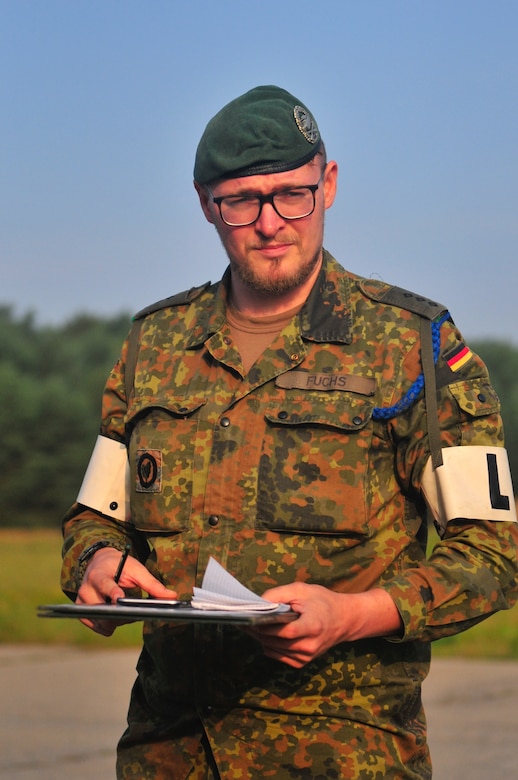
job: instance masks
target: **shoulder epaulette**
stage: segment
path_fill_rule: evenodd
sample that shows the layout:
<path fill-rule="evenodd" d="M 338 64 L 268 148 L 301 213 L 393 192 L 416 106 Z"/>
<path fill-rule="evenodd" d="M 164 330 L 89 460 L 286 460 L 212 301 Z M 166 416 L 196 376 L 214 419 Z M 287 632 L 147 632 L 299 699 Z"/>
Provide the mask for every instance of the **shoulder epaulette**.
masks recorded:
<path fill-rule="evenodd" d="M 142 319 L 151 314 L 164 308 L 172 307 L 176 306 L 189 304 L 203 293 L 211 284 L 210 280 L 203 285 L 196 287 L 192 287 L 188 290 L 179 293 L 151 304 L 138 312 L 133 317 L 133 321 Z"/>
<path fill-rule="evenodd" d="M 211 283 L 210 281 L 198 287 L 193 287 L 188 290 L 161 300 L 142 309 L 132 318 L 133 324 L 128 337 L 128 346 L 125 370 L 125 384 L 126 396 L 129 400 L 130 395 L 133 391 L 134 378 L 138 353 L 140 332 L 143 319 L 149 315 L 164 308 L 189 304 L 210 287 Z"/>
<path fill-rule="evenodd" d="M 378 302 L 399 307 L 426 318 L 426 319 L 433 320 L 445 313 L 448 309 L 441 304 L 428 298 L 399 287 L 390 285 L 386 283 L 370 279 L 363 279 L 359 285 L 361 290 L 369 298 Z"/>

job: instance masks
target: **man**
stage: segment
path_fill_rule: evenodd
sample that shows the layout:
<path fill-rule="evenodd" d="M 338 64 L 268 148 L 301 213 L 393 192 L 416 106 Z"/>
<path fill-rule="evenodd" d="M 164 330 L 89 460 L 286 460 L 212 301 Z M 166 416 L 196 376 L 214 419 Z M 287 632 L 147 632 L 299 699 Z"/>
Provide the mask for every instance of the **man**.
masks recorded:
<path fill-rule="evenodd" d="M 291 606 L 300 616 L 292 623 L 247 629 L 152 622 L 144 625 L 144 644 L 129 710 L 129 726 L 118 747 L 118 778 L 153 778 L 430 778 L 431 770 L 420 691 L 428 669 L 431 641 L 463 630 L 515 601 L 517 525 L 497 399 L 481 361 L 463 342 L 448 313 L 433 301 L 345 271 L 323 248 L 324 213 L 333 204 L 337 183 L 337 163 L 327 161 L 317 124 L 305 105 L 281 88 L 257 87 L 228 104 L 209 122 L 197 149 L 194 177 L 205 219 L 214 225 L 231 262 L 221 282 L 175 296 L 143 311 L 106 385 L 100 441 L 92 459 L 88 484 L 65 520 L 63 589 L 80 604 L 113 601 L 134 587 L 153 597 L 190 598 L 212 556 L 256 593 Z M 129 461 L 131 510 L 126 518 L 117 499 L 108 506 L 99 486 L 109 476 L 121 491 Z M 431 557 L 426 560 L 427 503 L 442 536 Z M 118 585 L 113 576 L 128 541 L 133 548 Z M 109 635 L 114 625 L 86 621 L 93 629 Z"/>

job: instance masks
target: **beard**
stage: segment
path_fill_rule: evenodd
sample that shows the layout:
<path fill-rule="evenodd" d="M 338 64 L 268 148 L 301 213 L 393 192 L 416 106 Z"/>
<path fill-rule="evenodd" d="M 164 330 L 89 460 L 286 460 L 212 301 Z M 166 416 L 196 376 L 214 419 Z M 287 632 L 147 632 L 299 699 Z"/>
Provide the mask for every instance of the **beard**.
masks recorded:
<path fill-rule="evenodd" d="M 294 269 L 286 272 L 277 271 L 282 265 L 282 261 L 271 260 L 270 273 L 260 275 L 252 265 L 238 262 L 231 257 L 229 257 L 232 274 L 236 277 L 250 290 L 259 295 L 278 296 L 296 289 L 307 281 L 321 260 L 321 248 L 319 248 L 314 255 Z"/>

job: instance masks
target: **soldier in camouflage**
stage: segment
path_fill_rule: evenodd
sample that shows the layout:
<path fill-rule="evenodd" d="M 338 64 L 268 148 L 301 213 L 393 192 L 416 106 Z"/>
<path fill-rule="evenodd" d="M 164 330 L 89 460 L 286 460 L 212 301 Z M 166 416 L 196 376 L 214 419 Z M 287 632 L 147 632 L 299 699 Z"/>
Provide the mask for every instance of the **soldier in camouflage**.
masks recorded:
<path fill-rule="evenodd" d="M 63 590 L 81 605 L 114 600 L 135 588 L 154 597 L 190 598 L 212 556 L 255 592 L 299 612 L 296 622 L 248 628 L 153 621 L 144 625 L 144 644 L 129 710 L 128 727 L 118 746 L 117 777 L 121 780 L 248 779 L 431 778 L 431 767 L 421 695 L 432 641 L 464 630 L 515 602 L 518 534 L 498 401 L 483 363 L 464 343 L 446 309 L 430 300 L 345 271 L 323 247 L 324 212 L 334 203 L 337 163 L 328 162 L 315 120 L 303 103 L 278 87 L 258 87 L 226 105 L 206 127 L 196 154 L 195 185 L 205 217 L 215 226 L 231 262 L 222 279 L 153 305 L 136 317 L 137 355 L 130 337 L 109 378 L 104 392 L 101 443 L 113 449 L 102 469 L 120 483 L 129 462 L 129 515 L 117 503 L 81 496 L 64 521 Z M 436 547 L 427 559 L 428 510 L 440 530 Z M 121 552 L 129 542 L 133 548 L 118 585 L 113 579 Z M 111 634 L 114 623 L 84 621 L 97 632 Z"/>

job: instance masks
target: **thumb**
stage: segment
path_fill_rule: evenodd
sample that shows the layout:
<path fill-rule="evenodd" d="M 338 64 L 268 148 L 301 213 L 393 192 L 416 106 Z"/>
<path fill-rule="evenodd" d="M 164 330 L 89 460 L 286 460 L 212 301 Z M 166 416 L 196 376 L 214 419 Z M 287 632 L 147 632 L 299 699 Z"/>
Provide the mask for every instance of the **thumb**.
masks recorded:
<path fill-rule="evenodd" d="M 293 599 L 293 586 L 278 586 L 265 591 L 262 595 L 263 598 L 271 602 L 278 603 L 287 603 L 291 599 Z"/>

